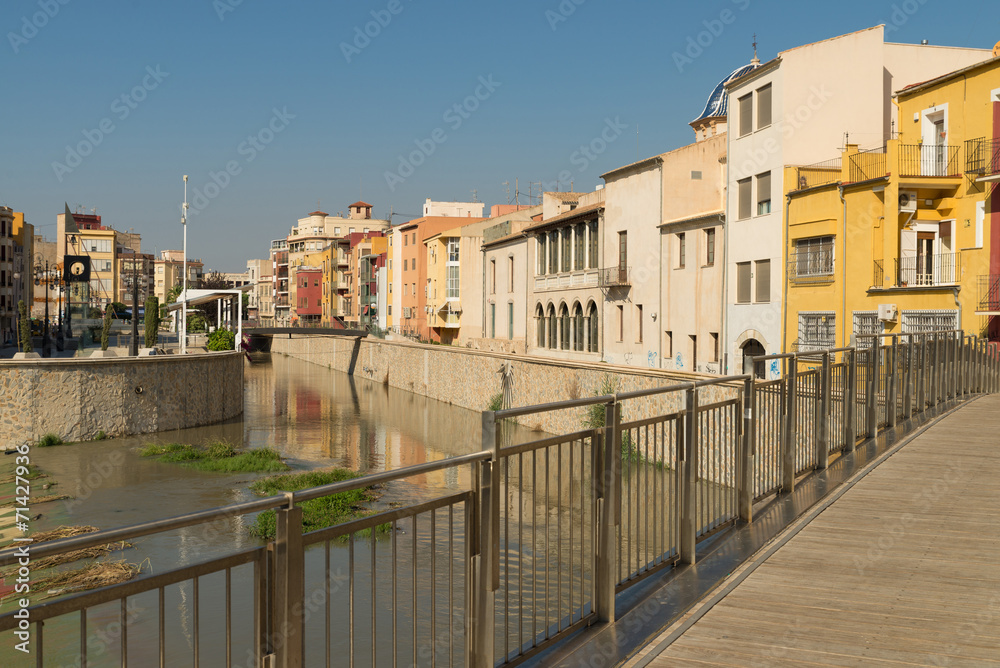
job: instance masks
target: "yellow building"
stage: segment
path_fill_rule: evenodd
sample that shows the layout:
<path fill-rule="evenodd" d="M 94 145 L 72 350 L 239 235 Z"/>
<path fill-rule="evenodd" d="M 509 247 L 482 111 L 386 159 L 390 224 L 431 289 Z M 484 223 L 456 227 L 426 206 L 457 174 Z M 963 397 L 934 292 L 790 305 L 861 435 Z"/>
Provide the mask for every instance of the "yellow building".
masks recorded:
<path fill-rule="evenodd" d="M 787 167 L 785 183 L 796 184 L 786 199 L 785 251 L 787 288 L 784 309 L 784 350 L 801 351 L 851 345 L 858 333 L 909 333 L 960 328 L 968 334 L 986 336 L 989 315 L 999 315 L 995 289 L 989 289 L 1000 272 L 992 242 L 1000 216 L 994 182 L 1000 177 L 1000 87 L 1000 60 L 994 59 L 903 89 L 896 94 L 900 123 L 898 137 L 868 151 L 849 144 L 840 159 L 806 167 Z"/>
<path fill-rule="evenodd" d="M 427 258 L 427 273 L 426 300 L 428 311 L 427 317 L 432 339 L 445 344 L 453 343 L 458 338 L 461 325 L 462 308 L 460 301 L 460 246 L 462 227 L 458 227 L 427 238 L 425 242 Z"/>

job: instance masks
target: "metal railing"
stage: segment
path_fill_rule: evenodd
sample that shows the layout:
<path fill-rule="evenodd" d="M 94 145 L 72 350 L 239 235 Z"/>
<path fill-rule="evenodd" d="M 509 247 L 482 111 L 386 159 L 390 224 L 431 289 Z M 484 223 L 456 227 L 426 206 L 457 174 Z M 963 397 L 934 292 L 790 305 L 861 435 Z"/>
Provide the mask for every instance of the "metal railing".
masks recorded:
<path fill-rule="evenodd" d="M 1000 139 L 982 137 L 965 141 L 966 155 L 966 173 L 975 174 L 981 176 L 991 176 L 1000 173 Z"/>
<path fill-rule="evenodd" d="M 899 174 L 903 177 L 923 176 L 940 177 L 961 176 L 962 170 L 959 161 L 959 146 L 931 144 L 924 144 L 908 145 L 902 144 L 898 147 L 899 151 Z"/>
<path fill-rule="evenodd" d="M 871 149 L 858 151 L 857 153 L 849 156 L 849 181 L 853 183 L 884 177 L 887 173 L 887 165 L 886 148 L 884 145 Z"/>
<path fill-rule="evenodd" d="M 962 256 L 961 251 L 950 253 L 906 256 L 895 259 L 896 271 L 896 287 L 911 287 L 949 285 L 960 282 L 962 272 L 961 260 Z"/>
<path fill-rule="evenodd" d="M 1000 311 L 1000 275 L 994 274 L 978 275 L 978 298 L 977 311 Z"/>
<path fill-rule="evenodd" d="M 627 266 L 616 266 L 614 267 L 599 269 L 598 283 L 599 287 L 630 286 L 629 269 Z"/>
<path fill-rule="evenodd" d="M 793 251 L 788 254 L 787 273 L 790 279 L 799 281 L 814 280 L 820 281 L 833 279 L 834 265 L 834 250 L 832 244 L 823 247 L 806 250 Z"/>
<path fill-rule="evenodd" d="M 244 516 L 275 510 L 276 537 L 264 545 L 27 608 L 26 627 L 16 611 L 0 616 L 0 637 L 12 647 L 15 633 L 29 633 L 40 665 L 53 643 L 79 642 L 80 663 L 86 666 L 87 640 L 95 621 L 118 623 L 121 665 L 175 665 L 211 655 L 231 666 L 234 657 L 249 657 L 253 666 L 329 665 L 335 663 L 494 666 L 525 660 L 587 625 L 614 621 L 616 595 L 671 565 L 695 563 L 697 544 L 738 521 L 752 522 L 755 503 L 773 494 L 792 491 L 802 475 L 826 468 L 834 456 L 854 450 L 858 441 L 941 402 L 1000 388 L 1000 355 L 984 341 L 955 330 L 901 335 L 859 335 L 859 346 L 796 355 L 791 353 L 751 358 L 751 363 L 771 361 L 781 376 L 764 382 L 742 375 L 482 413 L 482 451 L 297 492 L 31 546 L 31 559 L 152 535 L 169 543 L 171 531 L 196 526 L 212 537 L 245 525 Z M 453 482 L 423 499 L 303 535 L 301 503 L 345 491 L 407 481 L 434 472 Z M 582 429 L 523 443 L 510 443 L 509 421 L 551 411 L 586 412 Z M 128 610 L 139 595 L 154 603 L 137 616 Z M 17 551 L 0 551 L 0 567 L 19 563 Z M 180 587 L 186 604 L 167 606 Z M 178 642 L 179 625 L 186 629 L 185 641 Z M 129 636 L 150 640 L 129 643 Z"/>
<path fill-rule="evenodd" d="M 789 191 L 801 190 L 840 182 L 842 174 L 842 159 L 840 157 L 808 165 L 794 167 L 794 180 L 790 185 Z"/>

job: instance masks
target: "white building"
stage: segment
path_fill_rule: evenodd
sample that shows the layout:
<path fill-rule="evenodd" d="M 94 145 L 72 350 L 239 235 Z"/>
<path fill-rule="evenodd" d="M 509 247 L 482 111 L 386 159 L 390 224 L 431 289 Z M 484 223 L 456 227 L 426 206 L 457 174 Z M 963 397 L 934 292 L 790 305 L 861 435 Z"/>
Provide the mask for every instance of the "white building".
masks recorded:
<path fill-rule="evenodd" d="M 744 373 L 743 354 L 770 354 L 786 350 L 791 342 L 782 341 L 784 192 L 816 184 L 783 182 L 785 165 L 810 165 L 835 156 L 847 142 L 865 147 L 880 147 L 899 126 L 890 92 L 983 60 L 991 54 L 988 50 L 885 43 L 882 25 L 781 52 L 778 56 L 728 83 L 728 164 L 725 253 L 725 321 L 722 329 L 727 352 L 723 372 Z M 777 366 L 766 371 L 771 378 L 777 374 Z"/>
<path fill-rule="evenodd" d="M 484 203 L 478 202 L 463 202 L 433 201 L 429 198 L 426 198 L 423 208 L 423 217 L 441 216 L 448 217 L 468 217 L 483 218 Z"/>

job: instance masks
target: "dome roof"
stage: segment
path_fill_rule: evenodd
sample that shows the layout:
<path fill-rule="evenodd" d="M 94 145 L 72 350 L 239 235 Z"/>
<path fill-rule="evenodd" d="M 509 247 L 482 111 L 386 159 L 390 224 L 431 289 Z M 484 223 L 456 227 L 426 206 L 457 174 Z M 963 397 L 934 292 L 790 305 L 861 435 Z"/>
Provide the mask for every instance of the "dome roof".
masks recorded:
<path fill-rule="evenodd" d="M 728 104 L 728 96 L 725 90 L 726 84 L 733 80 L 738 78 L 759 67 L 759 62 L 753 62 L 735 70 L 718 84 L 714 89 L 709 97 L 705 107 L 701 114 L 691 122 L 692 124 L 707 118 L 726 116 Z"/>

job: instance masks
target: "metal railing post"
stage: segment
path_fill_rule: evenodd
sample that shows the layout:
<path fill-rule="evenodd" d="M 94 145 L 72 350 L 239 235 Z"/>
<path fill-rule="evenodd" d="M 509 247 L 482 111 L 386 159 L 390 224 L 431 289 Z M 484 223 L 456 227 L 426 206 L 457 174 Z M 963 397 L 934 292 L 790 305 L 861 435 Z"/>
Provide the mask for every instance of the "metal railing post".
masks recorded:
<path fill-rule="evenodd" d="M 781 443 L 782 465 L 782 491 L 789 493 L 794 492 L 795 468 L 795 453 L 796 399 L 797 357 L 793 355 L 785 359 L 786 369 L 786 399 L 784 408 L 782 436 Z"/>
<path fill-rule="evenodd" d="M 940 346 L 939 335 L 934 332 L 932 341 L 930 365 L 931 377 L 930 381 L 931 395 L 929 402 L 931 406 L 937 406 L 941 393 L 941 372 L 940 368 L 941 364 Z"/>
<path fill-rule="evenodd" d="M 822 366 L 819 381 L 819 393 L 816 399 L 816 418 L 815 423 L 816 435 L 815 439 L 816 449 L 816 469 L 821 470 L 827 468 L 829 463 L 829 423 L 831 400 L 831 379 L 830 356 L 829 351 L 824 351 L 822 357 Z"/>
<path fill-rule="evenodd" d="M 492 668 L 494 661 L 494 615 L 495 593 L 499 586 L 499 444 L 496 432 L 496 417 L 494 411 L 483 411 L 482 416 L 482 448 L 493 453 L 491 460 L 482 463 L 480 483 L 479 549 L 476 559 L 475 608 L 472 623 L 473 631 L 471 667 L 479 668 Z"/>
<path fill-rule="evenodd" d="M 919 342 L 916 351 L 918 355 L 917 360 L 916 403 L 916 412 L 923 412 L 926 408 L 927 357 L 926 334 L 917 334 Z"/>
<path fill-rule="evenodd" d="M 680 530 L 679 553 L 680 562 L 686 564 L 694 564 L 696 559 L 696 524 L 695 489 L 697 472 L 694 468 L 696 464 L 697 430 L 697 409 L 698 405 L 697 390 L 693 385 L 686 392 L 686 410 L 684 420 L 684 433 L 683 462 L 681 466 Z"/>
<path fill-rule="evenodd" d="M 854 452 L 856 441 L 856 413 L 857 391 L 857 347 L 848 351 L 850 362 L 846 369 L 847 378 L 846 382 L 844 416 L 845 444 L 844 453 Z"/>
<path fill-rule="evenodd" d="M 957 398 L 958 395 L 957 388 L 958 352 L 958 335 L 953 332 L 949 340 L 948 351 L 948 358 L 949 362 L 948 371 L 948 398 Z"/>
<path fill-rule="evenodd" d="M 879 380 L 880 336 L 872 339 L 873 343 L 869 351 L 869 371 L 866 386 L 866 434 L 868 438 L 874 438 L 878 432 L 878 419 L 877 415 L 878 405 L 878 386 Z"/>
<path fill-rule="evenodd" d="M 753 491 L 753 475 L 755 448 L 755 428 L 757 417 L 755 413 L 755 395 L 753 374 L 749 378 L 744 380 L 743 397 L 743 418 L 742 441 L 740 450 L 737 489 L 738 514 L 740 519 L 748 523 L 752 522 Z"/>
<path fill-rule="evenodd" d="M 292 494 L 288 493 L 289 506 L 276 511 L 274 616 L 275 620 L 273 631 L 276 635 L 274 641 L 278 654 L 278 667 L 283 668 L 297 668 L 304 665 L 305 640 L 304 627 L 304 554 L 302 534 L 302 509 L 292 505 Z"/>
<path fill-rule="evenodd" d="M 595 473 L 595 495 L 599 505 L 597 542 L 596 540 L 597 560 L 595 591 L 595 609 L 600 622 L 615 622 L 615 597 L 617 566 L 617 551 L 616 546 L 617 532 L 616 509 L 620 501 L 620 490 L 621 448 L 617 445 L 621 418 L 618 404 L 614 401 L 605 405 L 605 427 L 600 437 L 602 442 L 601 471 Z"/>
<path fill-rule="evenodd" d="M 903 387 L 903 405 L 904 409 L 903 414 L 905 419 L 910 419 L 913 414 L 913 393 L 914 365 L 915 359 L 914 357 L 915 347 L 912 334 L 907 336 L 908 341 L 905 350 L 905 373 Z"/>
<path fill-rule="evenodd" d="M 898 385 L 897 381 L 898 373 L 898 335 L 892 335 L 891 350 L 891 362 L 887 358 L 886 403 L 886 408 L 887 428 L 894 428 L 897 422 L 898 402 Z"/>

